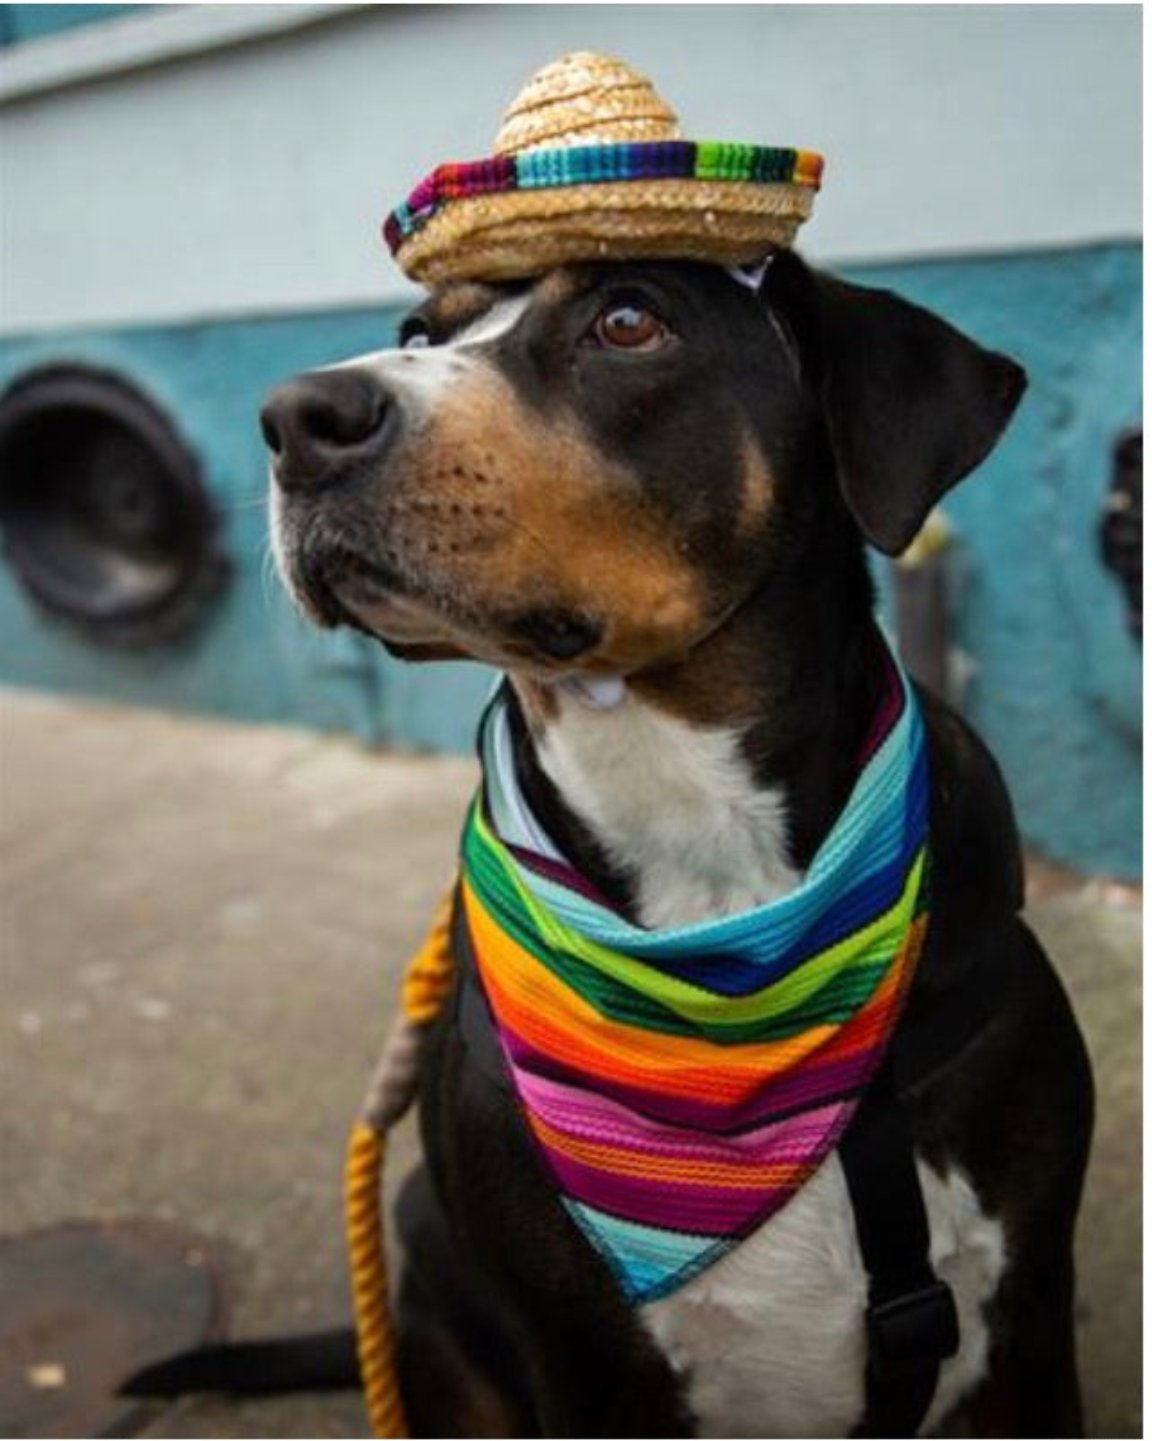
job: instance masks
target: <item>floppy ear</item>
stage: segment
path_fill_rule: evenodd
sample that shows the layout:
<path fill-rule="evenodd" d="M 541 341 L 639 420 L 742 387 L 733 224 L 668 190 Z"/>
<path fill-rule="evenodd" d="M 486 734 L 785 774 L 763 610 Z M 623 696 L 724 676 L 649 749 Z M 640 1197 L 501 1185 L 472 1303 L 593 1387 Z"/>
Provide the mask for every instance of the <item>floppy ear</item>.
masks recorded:
<path fill-rule="evenodd" d="M 769 268 L 763 295 L 797 328 L 823 412 L 843 498 L 867 538 L 890 556 L 904 551 L 939 498 L 985 459 L 1011 418 L 1028 380 L 1022 368 L 1005 356 L 985 349 L 928 311 L 886 291 L 854 285 L 810 270 L 790 252 L 777 257 Z"/>

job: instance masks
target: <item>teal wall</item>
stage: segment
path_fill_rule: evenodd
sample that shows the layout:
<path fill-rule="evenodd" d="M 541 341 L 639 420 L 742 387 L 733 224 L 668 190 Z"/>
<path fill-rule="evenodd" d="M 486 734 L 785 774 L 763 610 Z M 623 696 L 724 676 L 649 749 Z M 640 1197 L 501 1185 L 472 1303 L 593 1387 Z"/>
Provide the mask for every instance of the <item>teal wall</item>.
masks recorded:
<path fill-rule="evenodd" d="M 995 751 L 1007 776 L 1025 833 L 1056 858 L 1118 875 L 1141 874 L 1141 649 L 1128 630 L 1120 587 L 1098 558 L 1097 530 L 1116 434 L 1142 420 L 1141 250 L 1135 246 L 872 269 L 858 277 L 902 292 L 1027 365 L 1031 386 L 1005 439 L 985 465 L 943 504 L 958 533 L 951 569 L 955 602 L 955 641 L 974 666 L 962 706 Z"/>
<path fill-rule="evenodd" d="M 154 7 L 136 4 L 62 4 L 14 4 L 0 5 L 0 46 L 10 45 L 71 29 L 105 22 L 129 13 Z"/>
<path fill-rule="evenodd" d="M 84 363 L 127 377 L 170 416 L 199 460 L 224 522 L 223 545 L 234 566 L 232 585 L 207 622 L 176 648 L 130 652 L 94 647 L 60 622 L 45 619 L 27 600 L 9 570 L 0 571 L 0 677 L 11 682 L 146 704 L 354 731 L 367 741 L 407 743 L 437 749 L 467 745 L 469 722 L 463 713 L 488 683 L 474 666 L 470 677 L 443 665 L 427 676 L 393 663 L 375 644 L 353 633 L 321 634 L 296 617 L 273 571 L 267 543 L 265 456 L 255 417 L 263 394 L 289 374 L 392 343 L 398 314 L 356 312 L 28 338 L 0 342 L 0 386 L 45 364 Z"/>
<path fill-rule="evenodd" d="M 1141 255 L 1134 244 L 1076 250 L 852 268 L 853 278 L 899 290 L 1027 364 L 1032 385 L 1006 440 L 980 472 L 945 504 L 958 536 L 951 563 L 956 603 L 956 641 L 974 666 L 963 706 L 1002 759 L 1029 840 L 1059 861 L 1131 877 L 1140 871 L 1140 650 L 1127 632 L 1118 587 L 1097 559 L 1096 530 L 1115 435 L 1141 418 Z M 170 653 L 97 650 L 33 610 L 7 571 L 0 570 L 0 678 L 15 683 L 157 705 L 354 731 L 367 740 L 435 749 L 464 749 L 489 677 L 472 666 L 403 667 L 359 635 L 315 633 L 292 613 L 268 564 L 264 507 L 265 463 L 254 417 L 263 392 L 287 374 L 391 343 L 397 313 L 350 310 L 277 318 L 9 339 L 0 351 L 0 386 L 42 364 L 82 361 L 132 379 L 172 416 L 201 461 L 223 515 L 235 576 L 228 594 L 205 626 Z"/>

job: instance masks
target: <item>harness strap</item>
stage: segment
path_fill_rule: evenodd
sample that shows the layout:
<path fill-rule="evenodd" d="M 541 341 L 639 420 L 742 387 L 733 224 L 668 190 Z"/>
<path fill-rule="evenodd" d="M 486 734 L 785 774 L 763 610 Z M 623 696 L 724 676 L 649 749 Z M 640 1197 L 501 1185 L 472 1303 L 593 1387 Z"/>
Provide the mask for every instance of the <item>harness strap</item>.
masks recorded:
<path fill-rule="evenodd" d="M 905 1107 L 896 1093 L 887 1061 L 864 1095 L 839 1150 L 854 1214 L 858 1240 L 869 1281 L 867 1320 L 868 1350 L 865 1417 L 854 1433 L 860 1437 L 917 1437 L 935 1393 L 941 1362 L 959 1349 L 959 1327 L 955 1301 L 949 1288 L 936 1274 L 930 1262 L 928 1218 L 915 1162 L 912 1136 Z"/>

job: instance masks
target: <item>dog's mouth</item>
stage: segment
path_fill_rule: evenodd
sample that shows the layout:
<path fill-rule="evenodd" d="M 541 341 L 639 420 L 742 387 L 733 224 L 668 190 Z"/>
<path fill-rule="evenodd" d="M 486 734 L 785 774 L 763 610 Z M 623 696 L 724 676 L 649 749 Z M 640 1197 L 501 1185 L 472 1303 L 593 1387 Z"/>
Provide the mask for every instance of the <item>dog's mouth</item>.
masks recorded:
<path fill-rule="evenodd" d="M 342 547 L 329 560 L 329 588 L 336 604 L 348 619 L 386 640 L 409 645 L 435 644 L 442 640 L 445 618 L 441 609 L 414 592 L 393 569 Z"/>
<path fill-rule="evenodd" d="M 472 659 L 504 668 L 525 667 L 553 675 L 591 657 L 605 632 L 603 620 L 564 606 L 537 605 L 511 609 L 496 616 L 482 613 L 467 604 L 463 595 L 419 586 L 396 568 L 341 541 L 303 558 L 297 569 L 296 586 L 310 612 L 324 626 L 348 625 L 379 640 L 393 653 L 407 660 Z"/>
<path fill-rule="evenodd" d="M 395 568 L 341 541 L 318 547 L 301 548 L 294 557 L 289 584 L 310 616 L 324 628 L 350 627 L 377 640 L 406 658 L 466 658 L 472 653 L 452 634 L 454 628 L 444 606 L 417 591 Z"/>

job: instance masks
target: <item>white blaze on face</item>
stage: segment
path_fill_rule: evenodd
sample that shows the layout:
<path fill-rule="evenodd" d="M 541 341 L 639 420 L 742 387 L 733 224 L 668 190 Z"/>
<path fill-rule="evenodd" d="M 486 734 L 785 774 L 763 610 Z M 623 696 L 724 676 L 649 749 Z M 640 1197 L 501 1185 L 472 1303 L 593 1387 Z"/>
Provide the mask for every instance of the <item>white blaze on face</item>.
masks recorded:
<path fill-rule="evenodd" d="M 443 344 L 379 351 L 356 357 L 327 368 L 332 369 L 354 368 L 368 371 L 385 382 L 413 420 L 422 420 L 432 413 L 447 390 L 467 376 L 475 366 L 483 363 L 483 350 L 515 327 L 531 303 L 530 292 L 499 301 Z"/>
<path fill-rule="evenodd" d="M 283 507 L 279 489 L 274 476 L 270 468 L 269 476 L 268 509 L 269 543 L 274 566 L 284 588 L 295 604 L 300 608 L 300 602 L 292 580 L 285 539 L 282 515 Z"/>

